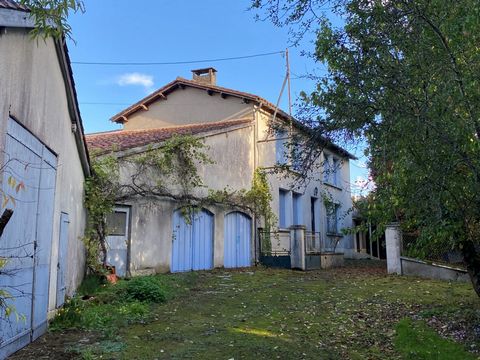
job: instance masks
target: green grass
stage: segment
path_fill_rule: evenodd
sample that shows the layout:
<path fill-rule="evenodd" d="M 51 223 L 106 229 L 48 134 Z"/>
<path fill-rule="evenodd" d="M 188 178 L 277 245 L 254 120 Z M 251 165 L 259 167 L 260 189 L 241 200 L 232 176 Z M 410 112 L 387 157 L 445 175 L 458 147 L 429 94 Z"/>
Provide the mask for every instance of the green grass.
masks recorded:
<path fill-rule="evenodd" d="M 116 284 L 105 283 L 97 277 L 87 277 L 79 289 L 78 295 L 68 300 L 50 325 L 50 331 L 60 331 L 69 329 L 96 330 L 106 336 L 115 331 L 120 327 L 135 323 L 148 321 L 152 316 L 152 305 L 172 299 L 186 290 L 196 277 L 194 273 L 180 275 L 174 278 L 165 276 L 150 276 L 135 278 L 131 280 L 121 280 Z"/>
<path fill-rule="evenodd" d="M 427 360 L 456 360 L 461 359 L 463 360 L 476 359 L 476 357 L 465 351 L 462 346 L 450 340 L 441 338 L 436 332 L 429 328 L 422 322 L 417 321 L 415 322 L 409 319 L 403 319 L 396 325 L 397 336 L 395 341 L 395 345 L 398 351 L 403 355 L 404 359 Z"/>
<path fill-rule="evenodd" d="M 122 355 L 122 359 L 231 359 L 276 359 L 402 359 L 402 354 L 394 345 L 396 323 L 404 317 L 419 312 L 424 309 L 441 309 L 455 306 L 458 311 L 473 306 L 479 308 L 478 300 L 468 285 L 371 274 L 361 275 L 362 269 L 351 272 L 295 272 L 283 270 L 263 270 L 252 273 L 216 271 L 202 274 L 195 292 L 159 307 L 156 311 L 157 320 L 148 324 L 131 326 L 121 334 L 127 345 Z"/>
<path fill-rule="evenodd" d="M 114 286 L 104 284 L 83 286 L 93 298 L 85 301 L 75 297 L 68 306 L 69 316 L 61 315 L 53 322 L 52 345 L 59 336 L 70 338 L 59 343 L 62 352 L 69 352 L 86 359 L 253 359 L 430 359 L 421 354 L 435 354 L 439 348 L 442 354 L 449 354 L 443 339 L 421 322 L 403 319 L 421 319 L 436 326 L 436 332 L 445 329 L 461 330 L 466 334 L 461 342 L 446 341 L 449 349 L 452 345 L 461 355 L 459 359 L 475 359 L 464 350 L 480 349 L 480 340 L 477 334 L 480 321 L 480 303 L 470 284 L 453 283 L 387 275 L 377 262 L 352 262 L 344 269 L 306 272 L 257 268 L 240 271 L 227 271 L 222 269 L 206 272 L 158 275 L 145 281 L 158 283 L 166 302 L 137 301 L 127 294 L 128 281 L 123 281 Z M 412 333 L 422 338 L 421 344 L 412 343 Z M 59 349 L 51 351 L 50 358 L 55 357 Z M 446 331 L 444 335 L 448 337 L 452 332 Z"/>

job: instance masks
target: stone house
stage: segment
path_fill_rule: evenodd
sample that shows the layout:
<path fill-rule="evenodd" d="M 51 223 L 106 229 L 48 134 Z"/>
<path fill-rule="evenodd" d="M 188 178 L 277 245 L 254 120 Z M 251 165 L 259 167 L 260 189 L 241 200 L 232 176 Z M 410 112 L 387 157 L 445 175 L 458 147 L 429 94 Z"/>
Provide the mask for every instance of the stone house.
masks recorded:
<path fill-rule="evenodd" d="M 214 164 L 198 166 L 205 186 L 218 191 L 227 187 L 236 190 L 250 188 L 255 170 L 261 168 L 267 171 L 272 197 L 271 206 L 279 221 L 274 231 L 278 235 L 269 252 L 289 251 L 291 225 L 305 225 L 310 246 L 320 251 L 336 240 L 340 240 L 336 249 L 348 256 L 354 256 L 353 236 L 342 234 L 341 230 L 352 226 L 349 172 L 349 160 L 354 157 L 339 146 L 320 140 L 323 151 L 311 180 L 299 187 L 295 185 L 296 172 L 289 156 L 289 132 L 301 135 L 307 134 L 309 130 L 267 101 L 256 95 L 222 87 L 216 85 L 216 70 L 212 68 L 193 70 L 193 80 L 178 78 L 114 116 L 111 120 L 124 125 L 122 130 L 87 135 L 88 148 L 105 153 L 114 150 L 116 156 L 122 158 L 147 151 L 153 145 L 158 144 L 176 134 L 191 134 L 204 140 Z M 136 199 L 119 204 L 112 219 L 116 233 L 109 237 L 109 261 L 115 265 L 120 275 L 156 272 L 199 270 L 217 267 L 238 267 L 253 265 L 261 256 L 259 222 L 251 214 L 224 206 L 214 206 L 202 209 L 191 225 L 181 218 L 177 202 L 169 200 L 155 200 L 155 207 L 146 199 Z M 288 166 L 287 174 L 275 174 L 273 170 L 279 162 Z M 286 129 L 272 132 L 272 122 Z M 330 206 L 326 207 L 324 194 L 328 194 Z"/>
<path fill-rule="evenodd" d="M 2 200 L 0 215 L 13 211 L 0 239 L 0 257 L 8 259 L 5 266 L 0 268 L 0 289 L 8 291 L 14 298 L 7 302 L 14 306 L 17 312 L 25 320 L 17 320 L 15 315 L 0 314 L 0 358 L 4 358 L 35 339 L 46 331 L 47 317 L 63 304 L 66 295 L 72 295 L 84 276 L 85 251 L 81 241 L 84 231 L 86 215 L 83 205 L 84 179 L 90 174 L 89 162 L 67 49 L 64 41 L 50 38 L 38 40 L 32 39 L 29 33 L 34 24 L 27 9 L 10 0 L 0 0 L 0 189 Z"/>

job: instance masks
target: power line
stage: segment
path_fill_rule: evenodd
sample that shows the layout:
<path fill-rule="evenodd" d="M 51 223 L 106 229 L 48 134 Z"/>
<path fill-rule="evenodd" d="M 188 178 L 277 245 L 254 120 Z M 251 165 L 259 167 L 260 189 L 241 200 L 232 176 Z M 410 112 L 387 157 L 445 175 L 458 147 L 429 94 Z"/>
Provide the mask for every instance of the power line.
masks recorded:
<path fill-rule="evenodd" d="M 273 52 L 249 55 L 233 57 L 222 58 L 210 59 L 206 59 L 186 61 L 162 62 L 94 62 L 76 61 L 72 61 L 71 64 L 84 65 L 92 65 L 115 66 L 125 66 L 129 65 L 138 66 L 168 65 L 190 64 L 197 63 L 215 62 L 235 60 L 267 56 L 279 54 L 285 54 L 285 50 Z"/>
<path fill-rule="evenodd" d="M 120 106 L 131 105 L 131 103 L 123 103 L 105 102 L 79 102 L 79 104 L 84 105 L 111 105 Z"/>

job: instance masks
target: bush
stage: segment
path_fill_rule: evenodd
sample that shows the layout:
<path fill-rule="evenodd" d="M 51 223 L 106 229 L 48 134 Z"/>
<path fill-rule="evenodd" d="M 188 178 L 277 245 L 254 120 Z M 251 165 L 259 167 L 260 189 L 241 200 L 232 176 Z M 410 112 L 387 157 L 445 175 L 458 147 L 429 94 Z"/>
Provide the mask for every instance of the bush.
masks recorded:
<path fill-rule="evenodd" d="M 164 289 L 157 279 L 151 275 L 147 277 L 142 277 L 134 278 L 128 282 L 125 289 L 128 297 L 132 299 L 140 301 L 144 301 L 156 303 L 161 303 L 166 301 L 166 293 Z"/>
<path fill-rule="evenodd" d="M 92 295 L 96 293 L 101 287 L 101 286 L 105 284 L 105 280 L 104 277 L 94 274 L 90 274 L 92 275 L 87 275 L 78 289 L 78 293 L 81 295 Z"/>

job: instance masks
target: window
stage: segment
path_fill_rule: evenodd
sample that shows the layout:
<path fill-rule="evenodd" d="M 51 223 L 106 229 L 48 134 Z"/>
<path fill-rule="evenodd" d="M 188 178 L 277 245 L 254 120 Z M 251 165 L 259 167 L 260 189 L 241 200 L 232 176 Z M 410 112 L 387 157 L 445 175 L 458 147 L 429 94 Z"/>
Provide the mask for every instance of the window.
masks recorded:
<path fill-rule="evenodd" d="M 296 225 L 301 225 L 302 223 L 302 203 L 301 194 L 295 193 L 293 193 L 293 224 Z"/>
<path fill-rule="evenodd" d="M 125 212 L 116 211 L 112 213 L 107 215 L 107 219 L 106 220 L 107 224 L 108 234 L 114 236 L 125 236 L 126 234 L 126 229 L 127 213 Z"/>
<path fill-rule="evenodd" d="M 330 178 L 330 171 L 331 173 L 330 166 L 330 156 L 324 154 L 323 169 L 323 180 L 328 183 Z"/>
<path fill-rule="evenodd" d="M 302 158 L 303 151 L 303 147 L 301 144 L 295 143 L 295 145 L 293 146 L 291 154 L 292 158 L 292 166 L 293 170 L 300 172 L 302 170 L 303 156 Z"/>
<path fill-rule="evenodd" d="M 287 200 L 288 192 L 284 190 L 280 189 L 279 192 L 279 227 L 282 228 L 286 228 L 288 227 L 287 220 Z"/>
<path fill-rule="evenodd" d="M 340 170 L 339 163 L 338 159 L 334 158 L 332 160 L 332 184 L 336 186 L 339 186 L 339 178 Z"/>
<path fill-rule="evenodd" d="M 288 160 L 287 146 L 288 140 L 288 136 L 286 132 L 284 131 L 277 131 L 276 138 L 277 138 L 276 143 L 276 163 L 280 165 L 284 165 L 287 164 Z"/>
<path fill-rule="evenodd" d="M 327 233 L 336 234 L 338 233 L 338 218 L 339 204 L 329 204 L 326 206 L 327 210 Z"/>
<path fill-rule="evenodd" d="M 334 157 L 330 155 L 324 155 L 323 170 L 323 181 L 332 185 L 339 186 L 341 185 L 341 164 L 339 159 Z"/>

